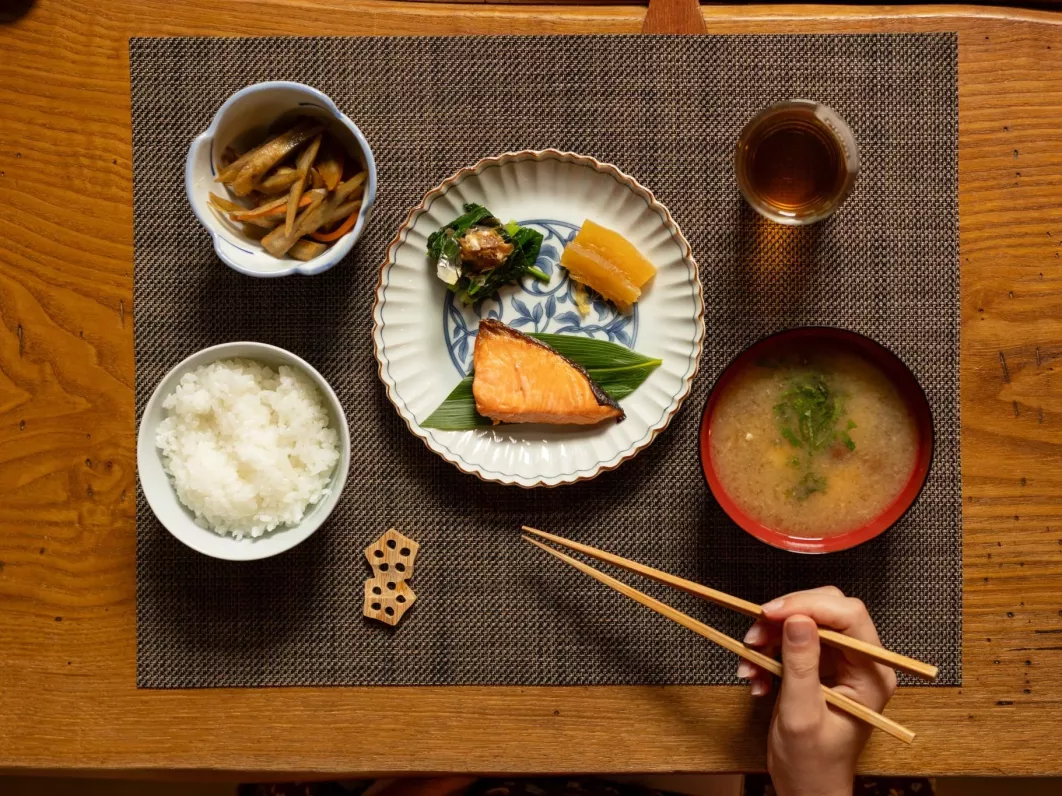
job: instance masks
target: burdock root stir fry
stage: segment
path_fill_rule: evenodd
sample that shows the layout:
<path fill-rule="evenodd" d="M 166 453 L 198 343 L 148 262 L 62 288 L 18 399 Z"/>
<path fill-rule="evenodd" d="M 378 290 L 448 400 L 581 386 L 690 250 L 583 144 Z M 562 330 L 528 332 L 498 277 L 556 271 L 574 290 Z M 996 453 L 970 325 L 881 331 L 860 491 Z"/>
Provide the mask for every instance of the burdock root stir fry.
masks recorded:
<path fill-rule="evenodd" d="M 292 127 L 241 155 L 228 147 L 222 155 L 217 181 L 225 185 L 242 203 L 210 193 L 212 207 L 239 226 L 249 239 L 256 240 L 272 255 L 279 258 L 286 256 L 305 261 L 318 256 L 355 226 L 361 207 L 367 173 L 360 162 L 346 155 L 343 147 L 318 121 L 300 118 Z"/>

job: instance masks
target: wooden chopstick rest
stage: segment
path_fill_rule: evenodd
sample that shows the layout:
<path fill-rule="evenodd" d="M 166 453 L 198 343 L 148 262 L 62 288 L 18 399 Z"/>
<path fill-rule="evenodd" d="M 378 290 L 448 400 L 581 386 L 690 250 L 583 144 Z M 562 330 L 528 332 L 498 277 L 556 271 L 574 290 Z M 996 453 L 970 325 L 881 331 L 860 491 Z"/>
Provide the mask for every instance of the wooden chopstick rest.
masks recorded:
<path fill-rule="evenodd" d="M 371 578 L 365 581 L 364 607 L 363 612 L 366 617 L 380 621 L 391 626 L 395 626 L 416 599 L 416 595 L 405 581 L 381 580 Z"/>
<path fill-rule="evenodd" d="M 373 571 L 373 577 L 365 581 L 363 615 L 392 626 L 396 625 L 416 599 L 416 595 L 406 582 L 413 576 L 415 559 L 420 547 L 418 543 L 392 528 L 387 531 L 372 544 L 365 548 L 365 555 Z"/>
<path fill-rule="evenodd" d="M 376 577 L 387 577 L 393 580 L 407 580 L 413 577 L 415 559 L 420 547 L 418 543 L 392 528 L 387 531 L 375 542 L 364 550 L 365 555 Z"/>

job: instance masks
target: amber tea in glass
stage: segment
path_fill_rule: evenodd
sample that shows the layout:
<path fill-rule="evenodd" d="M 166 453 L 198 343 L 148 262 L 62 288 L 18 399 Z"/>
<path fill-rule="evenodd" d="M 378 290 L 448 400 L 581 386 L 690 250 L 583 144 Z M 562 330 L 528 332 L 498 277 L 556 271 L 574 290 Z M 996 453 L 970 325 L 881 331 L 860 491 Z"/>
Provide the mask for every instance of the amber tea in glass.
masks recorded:
<path fill-rule="evenodd" d="M 797 225 L 814 223 L 827 217 L 837 209 L 852 189 L 860 168 L 858 150 L 851 129 L 835 111 L 819 103 L 803 100 L 792 100 L 773 105 L 761 112 L 746 125 L 739 138 L 736 155 L 736 170 L 738 186 L 749 205 L 768 219 L 782 224 Z"/>

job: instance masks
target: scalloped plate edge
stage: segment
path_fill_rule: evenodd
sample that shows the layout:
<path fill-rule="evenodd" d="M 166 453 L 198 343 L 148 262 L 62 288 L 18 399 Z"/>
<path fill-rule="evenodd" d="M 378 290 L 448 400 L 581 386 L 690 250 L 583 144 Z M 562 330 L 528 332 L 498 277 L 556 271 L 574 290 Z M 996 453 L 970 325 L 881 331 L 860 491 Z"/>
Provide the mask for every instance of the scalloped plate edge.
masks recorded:
<path fill-rule="evenodd" d="M 385 258 L 380 266 L 373 310 L 373 345 L 378 375 L 386 390 L 387 396 L 411 432 L 423 441 L 428 448 L 461 471 L 485 481 L 519 486 L 523 488 L 554 487 L 595 478 L 602 473 L 615 469 L 647 447 L 666 429 L 688 395 L 699 368 L 705 334 L 703 289 L 700 280 L 699 269 L 691 248 L 668 209 L 656 199 L 653 193 L 634 178 L 613 165 L 589 156 L 552 149 L 515 151 L 482 159 L 472 166 L 461 169 L 427 192 L 416 206 L 412 208 L 387 247 Z M 563 475 L 532 478 L 494 472 L 475 466 L 469 466 L 433 440 L 429 433 L 417 423 L 397 393 L 396 384 L 387 373 L 382 335 L 383 325 L 382 316 L 386 269 L 395 262 L 397 250 L 405 241 L 416 220 L 426 211 L 428 204 L 468 177 L 476 175 L 487 168 L 527 160 L 557 160 L 590 167 L 599 172 L 609 174 L 647 201 L 650 208 L 663 216 L 664 222 L 673 239 L 679 242 L 684 260 L 690 268 L 693 277 L 695 301 L 697 307 L 692 367 L 660 422 L 651 429 L 645 438 L 606 462 L 601 462 L 593 468 Z"/>

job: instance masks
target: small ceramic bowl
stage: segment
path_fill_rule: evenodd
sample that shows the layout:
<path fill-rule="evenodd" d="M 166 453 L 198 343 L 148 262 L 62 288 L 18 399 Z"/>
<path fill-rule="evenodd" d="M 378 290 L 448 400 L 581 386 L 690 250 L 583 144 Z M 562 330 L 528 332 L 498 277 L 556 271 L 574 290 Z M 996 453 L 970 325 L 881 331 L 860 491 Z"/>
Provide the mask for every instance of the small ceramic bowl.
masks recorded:
<path fill-rule="evenodd" d="M 360 237 L 369 219 L 376 194 L 377 174 L 371 149 L 358 127 L 322 92 L 300 83 L 275 81 L 255 84 L 238 91 L 220 107 L 207 130 L 193 140 L 186 162 L 185 177 L 187 196 L 195 215 L 211 237 L 219 258 L 233 269 L 247 275 L 259 277 L 276 277 L 294 274 L 313 275 L 327 270 L 346 257 Z M 303 262 L 288 258 L 277 258 L 264 250 L 258 242 L 246 239 L 235 225 L 231 224 L 212 209 L 208 202 L 210 192 L 225 195 L 225 187 L 215 181 L 217 156 L 229 145 L 241 150 L 261 142 L 266 136 L 268 128 L 279 119 L 298 115 L 320 118 L 350 154 L 358 154 L 368 172 L 361 211 L 354 228 L 316 258 Z"/>
<path fill-rule="evenodd" d="M 201 350 L 176 365 L 160 382 L 146 405 L 138 431 L 137 448 L 138 473 L 145 498 L 157 518 L 175 538 L 196 551 L 215 558 L 230 560 L 252 560 L 270 557 L 292 548 L 312 535 L 323 523 L 334 509 L 347 479 L 350 457 L 350 436 L 345 414 L 335 393 L 319 372 L 298 356 L 278 347 L 256 342 L 231 342 Z M 329 494 L 315 505 L 309 507 L 303 520 L 296 525 L 280 527 L 257 538 L 224 536 L 195 524 L 193 513 L 181 503 L 163 465 L 162 454 L 155 445 L 156 430 L 164 417 L 163 401 L 173 393 L 184 374 L 215 361 L 234 358 L 250 359 L 275 368 L 285 364 L 309 377 L 324 398 L 332 425 L 339 437 L 339 459 L 333 473 Z"/>
<path fill-rule="evenodd" d="M 924 391 L 911 371 L 894 353 L 868 337 L 843 329 L 827 327 L 802 327 L 781 332 L 757 342 L 738 355 L 722 374 L 713 388 L 703 412 L 700 430 L 700 456 L 703 472 L 716 501 L 736 524 L 751 535 L 772 546 L 799 553 L 826 553 L 848 549 L 874 538 L 895 524 L 916 501 L 927 479 L 932 459 L 934 436 L 931 411 Z M 900 493 L 881 513 L 863 525 L 843 533 L 821 538 L 811 538 L 796 536 L 763 524 L 742 509 L 725 491 L 716 472 L 711 453 L 712 422 L 718 399 L 726 385 L 748 366 L 771 355 L 779 349 L 797 343 L 819 343 L 856 354 L 875 364 L 895 387 L 914 419 L 917 428 L 918 442 L 914 468 Z"/>

